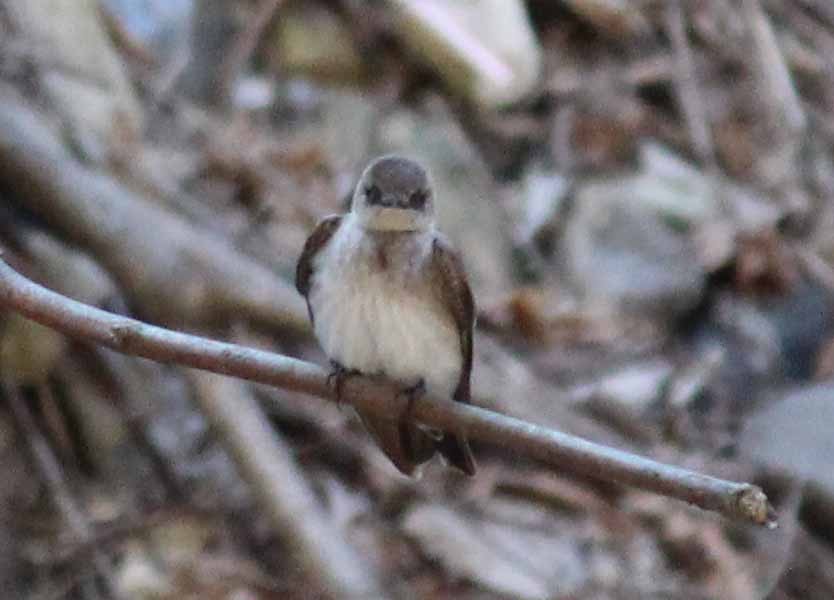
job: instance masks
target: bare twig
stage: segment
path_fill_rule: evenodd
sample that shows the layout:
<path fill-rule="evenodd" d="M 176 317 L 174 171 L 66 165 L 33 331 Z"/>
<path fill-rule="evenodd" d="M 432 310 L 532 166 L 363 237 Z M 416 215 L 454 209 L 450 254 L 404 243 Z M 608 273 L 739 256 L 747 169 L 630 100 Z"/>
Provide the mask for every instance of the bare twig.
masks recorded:
<path fill-rule="evenodd" d="M 676 65 L 665 52 L 638 59 L 617 67 L 612 74 L 608 64 L 601 67 L 592 65 L 583 66 L 581 70 L 570 64 L 556 69 L 544 86 L 547 92 L 558 97 L 577 97 L 594 93 L 593 86 L 600 81 L 611 81 L 617 88 L 624 87 L 628 89 L 658 84 L 665 84 L 674 79 L 676 72 Z"/>
<path fill-rule="evenodd" d="M 826 0 L 800 0 L 799 4 L 805 5 L 819 16 L 821 21 L 827 22 L 829 26 L 834 27 L 834 6 Z"/>
<path fill-rule="evenodd" d="M 565 4 L 569 6 L 579 17 L 587 22 L 602 34 L 621 41 L 634 37 L 646 35 L 650 28 L 649 23 L 640 8 L 639 3 L 623 2 L 616 0 L 566 0 Z"/>
<path fill-rule="evenodd" d="M 557 110 L 553 120 L 551 143 L 553 158 L 556 167 L 561 173 L 572 174 L 574 171 L 576 160 L 572 145 L 572 136 L 577 115 L 576 106 L 572 103 L 566 103 Z"/>
<path fill-rule="evenodd" d="M 148 386 L 154 387 L 160 384 L 158 371 L 159 365 L 153 365 L 154 369 L 142 368 L 137 361 L 103 348 L 97 348 L 95 355 L 109 375 L 113 382 L 118 382 L 118 392 L 112 395 L 117 410 L 122 413 L 130 440 L 148 461 L 151 468 L 151 472 L 156 475 L 165 498 L 179 501 L 188 498 L 187 487 L 178 476 L 175 468 L 153 440 L 150 431 L 151 419 L 146 408 L 152 403 L 147 397 Z M 77 362 L 71 362 L 69 367 L 75 371 L 65 375 L 64 381 L 71 386 L 71 375 L 78 382 L 78 372 L 81 367 Z M 146 481 L 142 487 L 145 494 L 157 491 Z"/>
<path fill-rule="evenodd" d="M 355 377 L 343 385 L 344 399 L 364 412 L 382 418 L 398 418 L 408 410 L 412 418 L 422 424 L 439 429 L 464 433 L 471 438 L 513 450 L 563 469 L 629 485 L 689 502 L 701 508 L 764 525 L 775 526 L 775 517 L 762 490 L 751 484 L 730 482 L 660 463 L 484 409 L 427 396 L 410 402 L 393 383 L 377 377 Z M 141 356 L 160 362 L 171 362 L 310 394 L 335 401 L 326 371 L 317 365 L 277 354 L 175 332 L 109 313 L 71 300 L 30 281 L 0 260 L 0 303 L 40 323 L 72 336 L 107 346 L 119 352 Z"/>
<path fill-rule="evenodd" d="M 231 98 L 235 82 L 254 51 L 266 28 L 283 2 L 283 0 L 261 0 L 251 18 L 244 28 L 237 36 L 219 67 L 218 84 L 219 93 L 223 102 L 227 101 Z"/>
<path fill-rule="evenodd" d="M 11 94 L 0 93 L 0 182 L 15 191 L 14 200 L 41 217 L 63 235 L 90 251 L 117 277 L 134 301 L 146 311 L 149 318 L 163 322 L 171 318 L 187 323 L 239 315 L 270 325 L 300 331 L 309 330 L 304 303 L 291 286 L 267 267 L 244 255 L 226 243 L 127 189 L 108 175 L 86 167 L 69 156 L 56 133 L 48 127 L 40 116 Z"/>
<path fill-rule="evenodd" d="M 671 0 L 666 7 L 666 27 L 673 47 L 675 62 L 674 79 L 676 95 L 684 116 L 696 154 L 703 164 L 711 169 L 715 167 L 715 150 L 702 97 L 698 88 L 694 62 L 685 27 L 685 19 L 681 0 Z"/>
<path fill-rule="evenodd" d="M 797 168 L 803 143 L 807 120 L 800 98 L 770 19 L 762 8 L 759 0 L 744 0 L 742 4 L 743 12 L 751 30 L 753 57 L 753 75 L 757 90 L 756 97 L 763 112 L 764 132 L 767 136 L 767 145 L 760 153 L 757 159 L 759 173 L 767 186 L 785 201 L 792 212 L 802 214 L 808 212 L 808 199 L 803 189 Z"/>
<path fill-rule="evenodd" d="M 92 529 L 87 518 L 74 498 L 64 477 L 59 463 L 53 452 L 37 425 L 33 416 L 25 402 L 13 385 L 3 385 L 3 392 L 8 406 L 21 432 L 22 436 L 27 443 L 36 469 L 47 489 L 59 513 L 69 529 L 75 541 L 82 544 L 88 542 L 93 536 Z M 112 579 L 112 568 L 108 557 L 98 551 L 94 551 L 92 557 L 92 566 L 106 587 L 110 597 L 115 598 L 121 597 Z"/>
<path fill-rule="evenodd" d="M 750 25 L 752 35 L 757 79 L 762 93 L 759 97 L 768 113 L 768 117 L 775 121 L 774 126 L 778 128 L 787 128 L 791 137 L 798 135 L 805 127 L 806 121 L 801 102 L 784 56 L 780 48 L 773 28 L 758 0 L 745 0 L 742 4 L 745 16 Z"/>
<path fill-rule="evenodd" d="M 50 547 L 48 555 L 44 556 L 37 566 L 57 566 L 88 559 L 92 555 L 99 551 L 116 552 L 118 547 L 130 539 L 147 537 L 155 529 L 169 526 L 187 519 L 197 520 L 209 527 L 221 527 L 223 515 L 210 511 L 202 510 L 190 505 L 180 505 L 176 504 L 155 509 L 149 512 L 132 515 L 119 515 L 116 519 L 104 522 L 98 522 L 92 536 L 84 542 L 76 540 L 59 540 Z"/>
<path fill-rule="evenodd" d="M 830 292 L 834 292 L 834 269 L 818 254 L 812 250 L 804 248 L 796 248 L 795 253 L 800 265 L 807 275 L 825 288 Z"/>
<path fill-rule="evenodd" d="M 228 447 L 246 480 L 252 487 L 276 531 L 283 536 L 311 580 L 322 585 L 328 597 L 383 598 L 372 570 L 359 559 L 356 551 L 349 546 L 343 535 L 324 514 L 314 493 L 295 463 L 291 450 L 271 428 L 257 401 L 243 382 L 203 372 L 192 372 L 199 404 Z"/>

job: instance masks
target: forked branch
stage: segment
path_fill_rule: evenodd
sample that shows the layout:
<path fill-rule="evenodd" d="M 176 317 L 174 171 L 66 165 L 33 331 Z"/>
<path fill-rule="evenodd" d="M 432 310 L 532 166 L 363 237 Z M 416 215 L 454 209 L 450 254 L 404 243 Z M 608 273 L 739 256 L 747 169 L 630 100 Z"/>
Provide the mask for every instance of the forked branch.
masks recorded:
<path fill-rule="evenodd" d="M 471 438 L 544 461 L 559 469 L 620 483 L 685 501 L 701 508 L 762 525 L 775 526 L 775 516 L 763 491 L 753 484 L 732 482 L 667 465 L 491 411 L 424 395 L 415 400 L 410 409 L 410 418 L 433 428 L 464 433 Z M 172 331 L 113 314 L 78 302 L 51 291 L 27 279 L 0 260 L 0 304 L 70 336 L 109 347 L 119 352 L 145 357 L 159 362 L 174 363 L 306 393 L 334 401 L 336 396 L 327 381 L 328 373 L 317 365 L 277 354 Z M 367 413 L 384 418 L 395 418 L 406 410 L 408 401 L 394 384 L 379 378 L 357 377 L 345 381 L 343 399 Z"/>

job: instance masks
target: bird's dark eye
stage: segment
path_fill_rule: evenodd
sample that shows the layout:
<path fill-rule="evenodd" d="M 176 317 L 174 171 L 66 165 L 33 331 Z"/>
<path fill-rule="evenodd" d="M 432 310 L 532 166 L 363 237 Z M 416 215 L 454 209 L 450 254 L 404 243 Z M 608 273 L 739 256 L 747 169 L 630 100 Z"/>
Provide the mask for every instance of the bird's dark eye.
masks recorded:
<path fill-rule="evenodd" d="M 413 209 L 423 209 L 426 203 L 428 197 L 428 193 L 424 190 L 419 190 L 411 194 L 409 201 L 409 207 Z"/>
<path fill-rule="evenodd" d="M 365 194 L 369 205 L 376 205 L 381 203 L 382 197 L 381 191 L 377 185 L 372 185 L 365 188 Z"/>

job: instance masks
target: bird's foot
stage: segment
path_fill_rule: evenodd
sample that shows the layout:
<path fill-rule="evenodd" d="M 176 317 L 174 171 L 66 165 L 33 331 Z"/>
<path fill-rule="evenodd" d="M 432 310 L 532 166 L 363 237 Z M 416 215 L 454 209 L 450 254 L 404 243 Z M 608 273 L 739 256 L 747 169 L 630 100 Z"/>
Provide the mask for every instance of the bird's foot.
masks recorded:
<path fill-rule="evenodd" d="M 361 375 L 360 371 L 353 369 L 349 369 L 345 367 L 339 362 L 334 360 L 330 360 L 332 371 L 327 377 L 327 386 L 334 386 L 337 404 L 341 408 L 343 403 L 342 398 L 343 387 L 346 380 L 352 377 Z"/>

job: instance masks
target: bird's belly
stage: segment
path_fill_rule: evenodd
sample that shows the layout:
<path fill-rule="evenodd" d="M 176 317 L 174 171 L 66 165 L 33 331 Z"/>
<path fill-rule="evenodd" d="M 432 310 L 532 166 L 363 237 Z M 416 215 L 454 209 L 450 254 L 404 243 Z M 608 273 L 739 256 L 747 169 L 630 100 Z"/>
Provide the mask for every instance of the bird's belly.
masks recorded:
<path fill-rule="evenodd" d="M 315 318 L 315 334 L 328 357 L 349 368 L 368 374 L 381 374 L 409 385 L 415 384 L 422 378 L 430 392 L 451 397 L 458 383 L 462 366 L 459 335 L 451 318 L 446 318 L 439 307 L 426 298 L 404 293 L 394 286 L 378 281 L 349 280 L 341 277 L 319 280 L 310 298 Z"/>

